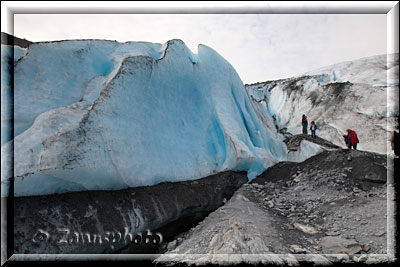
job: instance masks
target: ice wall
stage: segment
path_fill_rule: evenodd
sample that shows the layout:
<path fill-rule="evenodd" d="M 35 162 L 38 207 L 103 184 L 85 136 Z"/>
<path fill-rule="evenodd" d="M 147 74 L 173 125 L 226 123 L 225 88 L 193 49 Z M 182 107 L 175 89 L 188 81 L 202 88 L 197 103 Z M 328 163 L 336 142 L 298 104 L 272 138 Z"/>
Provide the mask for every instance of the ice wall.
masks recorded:
<path fill-rule="evenodd" d="M 37 43 L 30 46 L 26 55 L 19 60 L 15 67 L 15 123 L 14 156 L 15 196 L 39 195 L 88 190 L 111 190 L 155 184 L 165 181 L 178 181 L 195 179 L 226 170 L 248 171 L 248 178 L 253 178 L 274 163 L 285 158 L 286 148 L 279 138 L 271 121 L 265 124 L 268 117 L 260 117 L 249 98 L 242 82 L 233 67 L 214 50 L 204 45 L 199 45 L 198 54 L 192 53 L 181 40 L 172 40 L 163 45 L 148 43 L 123 43 L 90 40 Z M 7 151 L 11 143 L 2 144 L 2 153 Z M 9 177 L 2 173 L 2 183 L 7 184 Z"/>

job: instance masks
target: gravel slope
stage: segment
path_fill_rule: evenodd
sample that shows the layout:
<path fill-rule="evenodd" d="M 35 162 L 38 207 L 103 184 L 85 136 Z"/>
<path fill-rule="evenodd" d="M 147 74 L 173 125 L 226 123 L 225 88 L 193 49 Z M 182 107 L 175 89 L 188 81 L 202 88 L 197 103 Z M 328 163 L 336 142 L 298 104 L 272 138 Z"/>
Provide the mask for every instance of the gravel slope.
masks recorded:
<path fill-rule="evenodd" d="M 389 168 L 392 172 L 393 162 L 384 155 L 368 152 L 336 148 L 332 150 L 323 152 L 300 163 L 282 162 L 269 169 L 250 183 L 243 185 L 225 205 L 212 213 L 198 225 L 164 246 L 164 253 L 155 262 L 169 265 L 178 262 L 201 265 L 208 263 L 228 264 L 247 263 L 268 263 L 296 265 L 303 261 L 321 264 L 331 264 L 337 262 L 365 262 L 370 263 L 391 261 L 388 252 L 387 242 L 389 242 L 387 225 L 388 219 L 392 214 L 387 212 L 387 198 L 387 191 L 393 196 L 393 183 L 387 174 Z"/>

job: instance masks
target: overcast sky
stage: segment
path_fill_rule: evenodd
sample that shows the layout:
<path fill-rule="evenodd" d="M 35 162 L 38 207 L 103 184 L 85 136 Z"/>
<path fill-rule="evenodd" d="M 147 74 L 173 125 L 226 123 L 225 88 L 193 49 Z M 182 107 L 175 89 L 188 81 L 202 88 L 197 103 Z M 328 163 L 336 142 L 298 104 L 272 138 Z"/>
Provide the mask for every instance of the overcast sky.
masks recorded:
<path fill-rule="evenodd" d="M 386 14 L 345 14 L 341 15 L 329 14 L 14 14 L 14 34 L 18 37 L 34 41 L 43 41 L 69 39 L 105 39 L 121 41 L 144 41 L 162 43 L 172 39 L 182 39 L 191 50 L 196 54 L 198 44 L 204 44 L 213 48 L 232 64 L 240 76 L 244 83 L 250 83 L 290 77 L 321 67 L 344 61 L 386 53 L 387 41 L 387 21 Z"/>

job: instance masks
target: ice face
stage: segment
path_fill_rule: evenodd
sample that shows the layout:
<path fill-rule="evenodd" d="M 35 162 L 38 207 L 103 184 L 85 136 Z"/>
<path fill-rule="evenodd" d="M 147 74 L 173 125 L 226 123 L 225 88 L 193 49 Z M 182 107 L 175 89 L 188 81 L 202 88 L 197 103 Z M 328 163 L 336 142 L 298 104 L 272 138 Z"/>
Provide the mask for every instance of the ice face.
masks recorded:
<path fill-rule="evenodd" d="M 269 113 L 276 118 L 275 123 L 279 129 L 286 128 L 289 133 L 296 134 L 301 134 L 301 115 L 306 113 L 309 123 L 314 120 L 318 126 L 317 135 L 341 147 L 345 147 L 342 136 L 347 128 L 354 129 L 360 138 L 359 149 L 385 154 L 394 153 L 390 150 L 389 137 L 392 131 L 397 127 L 396 117 L 399 113 L 398 107 L 398 70 L 398 54 L 369 57 L 353 61 L 345 62 L 326 67 L 287 79 L 267 82 L 246 87 L 259 106 L 264 102 Z"/>
<path fill-rule="evenodd" d="M 15 106 L 14 110 L 15 128 L 14 135 L 18 135 L 30 127 L 37 116 L 42 113 L 61 106 L 66 106 L 79 101 L 84 98 L 93 101 L 96 94 L 109 79 L 114 75 L 113 70 L 118 70 L 118 66 L 123 58 L 128 55 L 145 55 L 159 58 L 160 45 L 148 43 L 130 43 L 120 44 L 110 41 L 65 41 L 59 42 L 38 43 L 30 45 L 27 55 L 19 60 L 15 67 L 14 80 L 14 98 Z M 93 94 L 89 98 L 87 94 Z"/>
<path fill-rule="evenodd" d="M 15 136 L 14 140 L 15 172 L 15 196 L 38 195 L 87 190 L 113 190 L 136 186 L 151 185 L 166 181 L 177 181 L 195 179 L 226 170 L 247 171 L 250 179 L 286 156 L 286 148 L 277 133 L 271 117 L 253 104 L 246 92 L 243 84 L 233 67 L 214 50 L 201 44 L 196 55 L 189 50 L 181 40 L 172 40 L 163 45 L 142 42 L 121 44 L 107 41 L 68 41 L 48 43 L 38 43 L 30 46 L 26 55 L 19 60 L 15 69 Z M 10 178 L 8 169 L 3 171 L 1 176 L 4 183 Z M 2 144 L 2 153 L 7 153 L 12 143 Z"/>

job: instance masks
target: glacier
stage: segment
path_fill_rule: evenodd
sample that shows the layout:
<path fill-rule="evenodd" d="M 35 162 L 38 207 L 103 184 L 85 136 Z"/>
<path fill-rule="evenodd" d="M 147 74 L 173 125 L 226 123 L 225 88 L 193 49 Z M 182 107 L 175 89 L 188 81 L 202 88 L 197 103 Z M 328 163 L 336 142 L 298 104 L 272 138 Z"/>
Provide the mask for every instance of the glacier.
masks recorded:
<path fill-rule="evenodd" d="M 11 87 L 12 79 L 13 66 L 21 57 L 25 55 L 27 50 L 18 46 L 13 47 L 6 45 L 1 45 L 1 145 L 6 143 L 13 139 L 13 135 L 9 127 L 12 123 L 13 113 L 12 107 L 13 99 L 13 92 Z"/>
<path fill-rule="evenodd" d="M 72 40 L 34 43 L 24 50 L 14 48 L 14 133 L 12 140 L 2 139 L 2 156 L 14 147 L 14 157 L 2 158 L 2 197 L 8 195 L 10 179 L 14 179 L 14 196 L 48 195 L 74 191 L 99 190 L 116 190 L 131 187 L 148 186 L 167 181 L 171 182 L 196 179 L 227 170 L 246 171 L 250 180 L 277 162 L 286 159 L 287 149 L 269 114 L 263 114 L 259 107 L 250 99 L 240 78 L 231 64 L 210 47 L 203 45 L 198 45 L 198 53 L 194 55 L 181 40 L 171 40 L 164 44 L 141 42 L 119 43 L 115 41 L 97 40 Z M 2 94 L 10 89 L 10 80 L 2 80 Z M 10 118 L 10 114 L 2 114 L 2 128 Z M 14 176 L 9 174 L 13 160 Z M 2 51 L 11 48 L 2 44 Z"/>
<path fill-rule="evenodd" d="M 289 132 L 293 134 L 301 134 L 301 114 L 307 115 L 310 128 L 311 121 L 315 121 L 318 127 L 316 134 L 321 137 L 339 146 L 346 148 L 342 136 L 348 128 L 355 130 L 360 140 L 357 149 L 383 154 L 393 154 L 390 143 L 391 131 L 398 129 L 398 118 L 399 114 L 398 95 L 399 54 L 389 54 L 364 58 L 340 63 L 314 70 L 291 78 L 269 81 L 246 85 L 246 89 L 255 105 L 263 112 L 273 116 L 276 127 L 283 132 Z"/>

